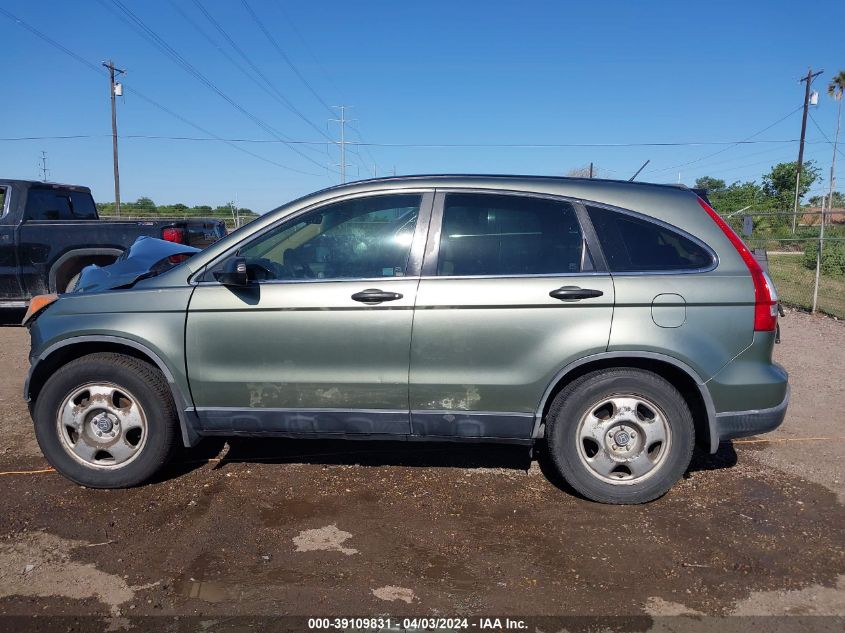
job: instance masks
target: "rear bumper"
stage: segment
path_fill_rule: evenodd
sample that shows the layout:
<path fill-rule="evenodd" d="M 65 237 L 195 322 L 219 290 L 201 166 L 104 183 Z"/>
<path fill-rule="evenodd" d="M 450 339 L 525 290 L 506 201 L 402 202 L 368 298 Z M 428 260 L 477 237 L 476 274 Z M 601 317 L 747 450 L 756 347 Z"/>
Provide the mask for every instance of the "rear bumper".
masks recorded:
<path fill-rule="evenodd" d="M 715 417 L 715 425 L 719 441 L 759 434 L 771 431 L 778 427 L 784 420 L 790 397 L 790 389 L 787 384 L 783 402 L 771 408 L 717 413 Z"/>

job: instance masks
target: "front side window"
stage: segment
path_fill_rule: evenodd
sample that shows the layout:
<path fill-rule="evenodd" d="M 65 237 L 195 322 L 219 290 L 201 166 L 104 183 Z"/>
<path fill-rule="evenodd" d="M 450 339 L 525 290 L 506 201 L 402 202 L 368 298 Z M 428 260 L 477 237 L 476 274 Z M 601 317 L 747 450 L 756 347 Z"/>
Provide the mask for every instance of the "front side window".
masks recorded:
<path fill-rule="evenodd" d="M 599 207 L 587 206 L 587 210 L 611 272 L 635 272 L 689 270 L 695 270 L 710 267 L 714 262 L 713 255 L 706 249 L 687 237 L 674 230 L 643 218 Z"/>
<path fill-rule="evenodd" d="M 582 232 L 572 205 L 563 201 L 521 196 L 488 194 L 448 194 L 445 199 L 437 271 L 440 276 L 494 276 L 578 273 L 590 267 Z"/>
<path fill-rule="evenodd" d="M 414 194 L 398 194 L 356 199 L 329 205 L 304 215 L 289 223 L 283 224 L 240 249 L 237 256 L 245 258 L 250 278 L 260 280 L 337 279 L 403 277 L 406 273 L 422 196 Z"/>

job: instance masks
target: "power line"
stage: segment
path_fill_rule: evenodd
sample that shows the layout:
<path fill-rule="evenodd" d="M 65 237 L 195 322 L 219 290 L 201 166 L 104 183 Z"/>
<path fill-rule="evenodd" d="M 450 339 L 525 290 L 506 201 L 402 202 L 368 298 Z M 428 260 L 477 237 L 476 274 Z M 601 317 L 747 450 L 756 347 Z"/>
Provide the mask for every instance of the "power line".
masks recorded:
<path fill-rule="evenodd" d="M 224 38 L 229 44 L 244 60 L 255 73 L 264 80 L 278 98 L 277 100 L 312 128 L 322 135 L 328 137 L 325 133 L 292 104 L 288 98 L 276 88 L 272 81 L 267 77 L 238 45 L 198 0 L 192 0 L 194 4 L 206 18 Z M 120 0 L 111 0 L 114 2 Z"/>
<path fill-rule="evenodd" d="M 333 115 L 333 110 L 306 79 L 281 48 L 277 41 L 267 29 L 249 5 L 248 0 L 241 0 L 244 7 L 282 58 L 322 105 Z M 280 2 L 276 0 L 276 5 L 282 15 L 291 27 L 317 65 L 337 91 L 337 88 L 323 65 L 314 53 L 307 41 Z M 368 147 L 364 147 L 364 151 L 372 162 L 372 168 L 367 165 L 358 153 L 354 152 L 355 156 L 365 169 L 371 169 L 374 178 L 378 171 L 378 162 Z M 349 126 L 357 134 L 359 139 L 364 143 L 364 137 L 357 128 Z"/>
<path fill-rule="evenodd" d="M 717 155 L 729 150 L 736 146 L 747 143 L 752 139 L 767 131 L 773 127 L 784 121 L 803 108 L 803 104 L 771 124 L 740 141 L 730 144 L 729 146 L 708 155 L 670 167 L 652 170 L 646 173 L 660 173 L 666 171 L 675 170 L 679 168 L 687 166 Z"/>
<path fill-rule="evenodd" d="M 171 7 L 198 33 L 216 50 L 223 56 L 239 71 L 269 96 L 275 100 L 279 100 L 278 96 L 274 94 L 268 86 L 257 78 L 246 69 L 209 35 L 173 0 L 169 0 Z M 290 142 L 290 137 L 276 130 L 279 136 Z"/>
<path fill-rule="evenodd" d="M 145 39 L 149 41 L 166 56 L 203 84 L 222 98 L 233 107 L 279 141 L 287 145 L 287 141 L 274 128 L 252 113 L 247 110 L 224 92 L 198 69 L 189 62 L 135 14 L 119 0 L 111 0 L 112 4 L 126 15 L 125 22 Z M 289 145 L 294 151 L 310 162 L 321 168 L 325 166 Z M 105 6 L 105 0 L 98 1 Z"/>
<path fill-rule="evenodd" d="M 781 144 L 796 143 L 799 139 L 772 139 L 753 141 L 714 141 L 692 142 L 643 142 L 621 143 L 522 143 L 374 143 L 346 140 L 344 144 L 365 147 L 372 147 L 422 149 L 471 149 L 475 148 L 530 149 L 581 148 L 673 147 L 682 146 Z M 337 144 L 337 140 L 311 140 L 251 138 L 242 137 L 228 138 L 215 136 L 211 138 L 183 136 L 133 134 L 135 135 L 120 135 L 120 138 L 136 138 L 195 141 L 224 141 L 265 144 L 316 145 L 324 146 Z M 94 138 L 111 135 L 97 134 L 70 134 L 63 135 L 0 137 L 0 141 L 55 140 Z M 807 140 L 806 144 L 821 144 L 830 142 L 819 140 Z M 125 87 L 125 91 L 130 91 L 138 95 L 138 91 Z"/>
<path fill-rule="evenodd" d="M 125 91 L 130 92 L 148 103 L 173 117 L 216 140 L 223 142 L 237 150 L 263 161 L 286 170 L 306 175 L 321 177 L 324 174 L 316 174 L 287 166 L 252 152 L 211 132 L 154 100 L 135 89 L 125 88 Z M 0 13 L 16 24 L 27 30 L 40 39 L 44 41 L 102 77 L 105 73 L 100 68 L 8 11 L 0 7 Z M 96 135 L 71 135 L 62 137 L 52 137 L 56 139 L 81 138 L 94 138 Z M 33 140 L 39 137 L 19 137 L 5 140 Z M 47 139 L 51 137 L 41 137 Z"/>
<path fill-rule="evenodd" d="M 263 22 L 252 8 L 247 0 L 241 0 L 242 5 L 258 27 L 279 55 L 311 93 L 332 115 L 334 113 L 331 108 L 301 72 L 281 47 L 276 39 L 266 27 Z M 357 152 L 354 153 L 359 162 L 375 176 L 377 169 L 377 162 L 368 149 L 364 148 L 372 162 L 372 169 L 368 166 Z M 361 139 L 363 142 L 363 137 L 356 131 Z M 197 5 L 199 0 L 193 0 Z"/>
<path fill-rule="evenodd" d="M 822 135 L 827 143 L 834 146 L 834 143 L 827 135 L 824 131 L 819 125 L 811 113 L 808 115 L 815 126 Z M 836 151 L 845 158 L 845 153 L 843 153 L 841 149 L 837 147 Z"/>
<path fill-rule="evenodd" d="M 287 55 L 267 28 L 246 0 L 241 0 L 242 4 L 253 20 L 280 56 L 312 94 L 331 114 L 332 112 L 331 108 L 308 81 Z"/>
<path fill-rule="evenodd" d="M 340 92 L 338 88 L 330 74 L 316 55 L 306 39 L 293 21 L 290 16 L 284 8 L 280 0 L 276 0 L 275 3 L 278 10 L 287 22 L 293 31 L 302 43 L 309 54 L 336 92 Z"/>

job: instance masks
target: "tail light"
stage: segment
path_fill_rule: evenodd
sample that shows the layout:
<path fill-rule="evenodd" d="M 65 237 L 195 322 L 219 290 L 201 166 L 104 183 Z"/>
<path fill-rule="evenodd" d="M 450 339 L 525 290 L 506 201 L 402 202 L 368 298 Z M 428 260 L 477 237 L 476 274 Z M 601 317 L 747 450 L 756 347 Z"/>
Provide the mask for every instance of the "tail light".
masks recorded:
<path fill-rule="evenodd" d="M 777 324 L 777 305 L 778 299 L 771 280 L 762 268 L 749 249 L 735 232 L 715 211 L 712 207 L 700 198 L 698 198 L 699 204 L 710 216 L 728 238 L 739 254 L 748 268 L 752 278 L 755 292 L 754 331 L 775 331 Z"/>
<path fill-rule="evenodd" d="M 167 227 L 162 230 L 162 239 L 166 241 L 183 244 L 185 243 L 185 233 L 184 229 L 173 227 Z"/>

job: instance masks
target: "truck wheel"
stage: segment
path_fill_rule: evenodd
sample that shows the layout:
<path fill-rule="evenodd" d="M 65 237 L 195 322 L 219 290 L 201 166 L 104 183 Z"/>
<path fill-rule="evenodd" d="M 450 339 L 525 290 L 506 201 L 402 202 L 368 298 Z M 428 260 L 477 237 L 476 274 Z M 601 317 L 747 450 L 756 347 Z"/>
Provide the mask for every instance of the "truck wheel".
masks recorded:
<path fill-rule="evenodd" d="M 65 293 L 69 293 L 74 291 L 79 281 L 81 275 L 81 271 L 73 275 L 67 283 L 65 289 L 62 291 Z"/>
<path fill-rule="evenodd" d="M 637 369 L 619 368 L 592 372 L 577 379 L 563 389 L 554 400 L 547 417 L 547 439 L 550 455 L 560 474 L 578 493 L 591 500 L 615 504 L 632 504 L 648 502 L 665 494 L 683 474 L 691 461 L 694 444 L 694 423 L 687 404 L 679 392 L 666 380 L 651 372 Z"/>
<path fill-rule="evenodd" d="M 78 484 L 95 488 L 118 488 L 138 485 L 152 477 L 169 459 L 176 447 L 178 424 L 173 398 L 164 377 L 158 369 L 138 359 L 114 353 L 95 353 L 77 359 L 60 368 L 47 381 L 38 396 L 33 412 L 37 440 L 46 458 L 57 471 Z"/>

